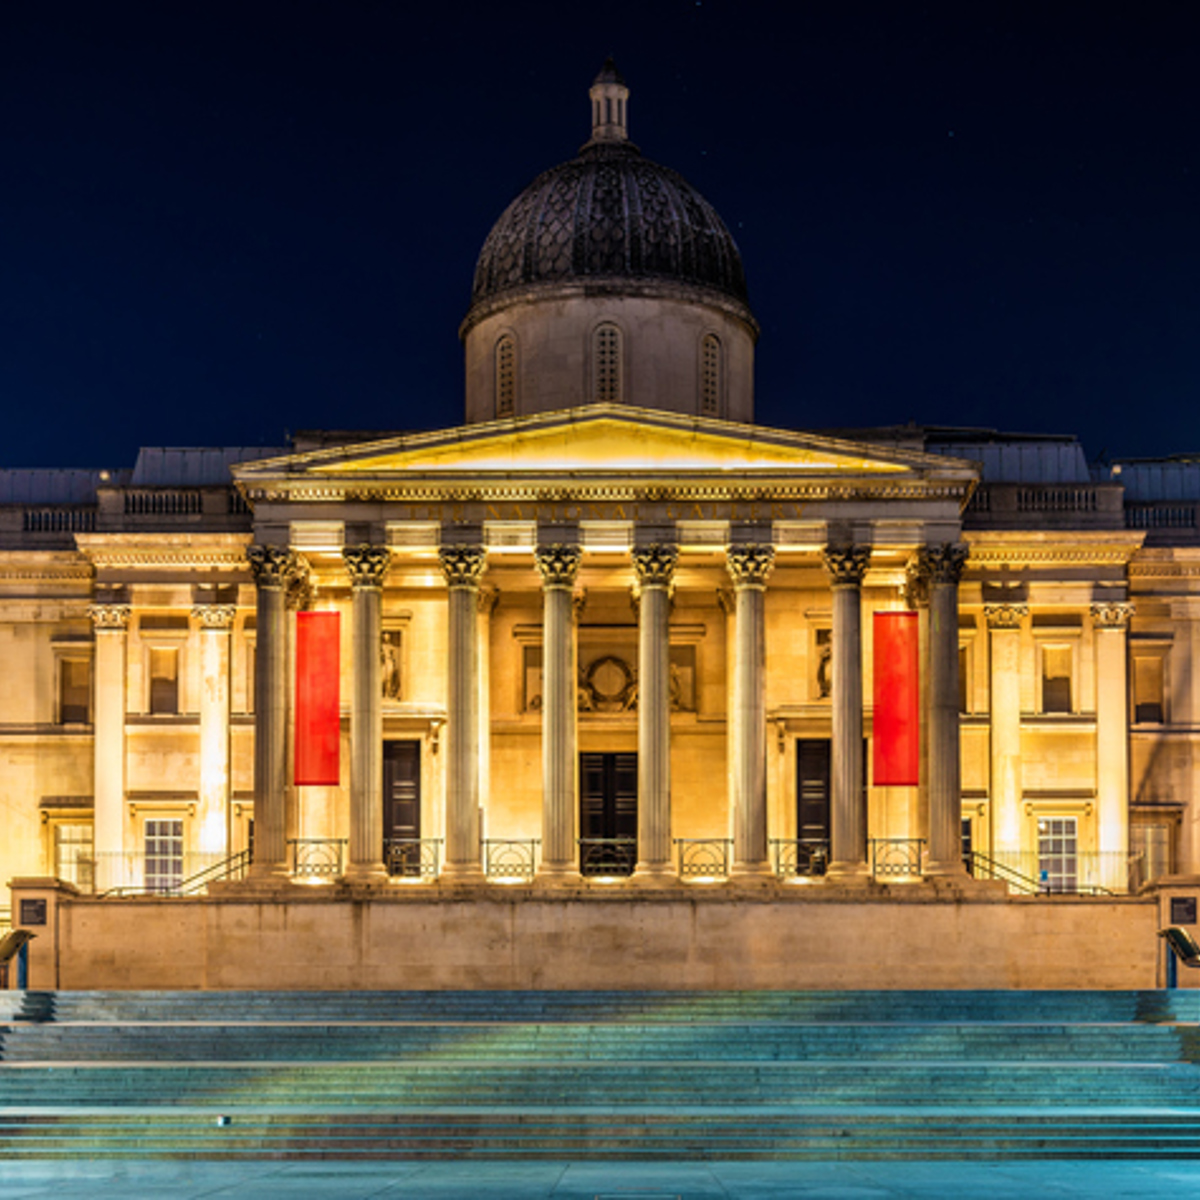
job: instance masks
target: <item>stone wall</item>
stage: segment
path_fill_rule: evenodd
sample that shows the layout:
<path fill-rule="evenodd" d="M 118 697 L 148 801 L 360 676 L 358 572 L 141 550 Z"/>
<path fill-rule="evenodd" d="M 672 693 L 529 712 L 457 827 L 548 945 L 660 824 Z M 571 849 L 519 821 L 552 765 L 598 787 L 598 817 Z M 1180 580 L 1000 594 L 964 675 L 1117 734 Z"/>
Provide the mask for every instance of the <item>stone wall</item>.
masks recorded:
<path fill-rule="evenodd" d="M 606 895 L 596 886 L 585 895 L 490 889 L 486 893 L 430 894 L 423 889 L 377 898 L 296 897 L 102 901 L 61 892 L 51 898 L 51 923 L 33 945 L 31 986 L 71 989 L 194 988 L 235 989 L 654 989 L 1151 988 L 1159 985 L 1158 905 L 1154 897 L 1012 899 L 994 894 L 954 898 L 929 887 L 875 889 L 866 894 L 798 886 L 732 894 L 698 888 Z M 36 895 L 30 880 L 13 893 Z"/>

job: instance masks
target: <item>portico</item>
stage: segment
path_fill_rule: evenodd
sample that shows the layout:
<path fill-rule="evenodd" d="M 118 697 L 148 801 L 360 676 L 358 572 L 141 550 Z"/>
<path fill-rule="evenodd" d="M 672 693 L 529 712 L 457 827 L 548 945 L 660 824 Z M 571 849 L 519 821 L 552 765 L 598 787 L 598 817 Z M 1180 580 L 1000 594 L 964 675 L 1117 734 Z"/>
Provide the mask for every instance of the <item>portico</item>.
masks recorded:
<path fill-rule="evenodd" d="M 296 824 L 286 811 L 307 802 L 278 763 L 287 716 L 288 602 L 342 612 L 346 632 L 339 685 L 348 732 L 342 783 L 350 848 L 347 883 L 385 884 L 379 765 L 389 731 L 401 720 L 418 735 L 429 778 L 422 783 L 421 840 L 438 843 L 438 879 L 469 884 L 499 878 L 579 885 L 581 877 L 580 753 L 636 755 L 636 832 L 615 849 L 614 872 L 633 887 L 675 882 L 688 853 L 710 863 L 682 871 L 711 878 L 770 879 L 779 864 L 778 844 L 798 840 L 796 782 L 781 778 L 771 726 L 828 738 L 832 765 L 828 883 L 867 879 L 868 791 L 862 744 L 870 733 L 864 612 L 901 608 L 903 586 L 914 571 L 929 581 L 931 613 L 926 676 L 930 746 L 928 874 L 958 876 L 958 667 L 956 585 L 967 553 L 958 539 L 960 512 L 976 480 L 970 464 L 797 434 L 600 404 L 591 408 L 291 456 L 238 468 L 239 483 L 256 514 L 255 570 L 259 596 L 256 737 L 264 765 L 256 783 L 255 808 L 266 836 L 254 873 L 260 879 L 285 861 L 272 830 Z M 381 694 L 382 632 L 402 616 L 407 630 L 399 693 Z M 817 627 L 831 631 L 832 683 L 828 696 L 813 695 Z"/>

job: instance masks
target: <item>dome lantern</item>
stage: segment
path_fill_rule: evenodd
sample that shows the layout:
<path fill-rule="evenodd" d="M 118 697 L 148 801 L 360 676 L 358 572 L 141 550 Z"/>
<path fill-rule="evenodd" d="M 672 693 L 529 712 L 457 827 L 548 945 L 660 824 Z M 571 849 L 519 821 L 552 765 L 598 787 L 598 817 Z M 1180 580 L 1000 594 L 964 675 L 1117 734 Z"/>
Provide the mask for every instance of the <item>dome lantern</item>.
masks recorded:
<path fill-rule="evenodd" d="M 605 62 L 589 90 L 592 107 L 592 143 L 603 142 L 624 142 L 628 140 L 627 112 L 629 90 L 610 55 Z"/>

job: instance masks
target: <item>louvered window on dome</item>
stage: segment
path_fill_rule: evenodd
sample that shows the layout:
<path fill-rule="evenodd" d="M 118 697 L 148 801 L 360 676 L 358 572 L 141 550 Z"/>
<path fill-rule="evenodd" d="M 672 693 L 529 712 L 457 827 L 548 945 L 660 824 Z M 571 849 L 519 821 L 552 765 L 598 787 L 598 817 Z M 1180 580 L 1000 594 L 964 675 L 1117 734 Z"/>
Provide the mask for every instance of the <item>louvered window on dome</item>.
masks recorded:
<path fill-rule="evenodd" d="M 702 415 L 711 416 L 720 416 L 722 411 L 722 366 L 721 343 L 716 336 L 709 334 L 702 339 L 701 350 L 701 385 L 700 408 Z"/>
<path fill-rule="evenodd" d="M 594 401 L 599 402 L 621 402 L 622 337 L 619 328 L 612 324 L 603 324 L 595 329 L 593 351 L 594 385 Z"/>
<path fill-rule="evenodd" d="M 516 357 L 515 340 L 511 335 L 504 335 L 497 341 L 495 352 L 495 375 L 496 417 L 512 416 L 515 411 L 516 378 L 515 361 Z"/>

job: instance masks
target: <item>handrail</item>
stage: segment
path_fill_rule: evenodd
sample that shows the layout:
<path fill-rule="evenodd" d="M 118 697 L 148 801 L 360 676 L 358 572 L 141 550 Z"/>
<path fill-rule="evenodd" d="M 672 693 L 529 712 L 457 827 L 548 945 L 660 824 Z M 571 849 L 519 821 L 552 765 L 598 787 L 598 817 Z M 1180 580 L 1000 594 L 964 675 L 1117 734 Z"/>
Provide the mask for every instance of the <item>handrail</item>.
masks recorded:
<path fill-rule="evenodd" d="M 203 890 L 209 883 L 230 878 L 243 878 L 252 860 L 251 853 L 247 848 L 191 876 L 173 887 L 159 888 L 121 886 L 109 889 L 99 895 L 101 899 L 151 895 L 176 897 L 194 894 Z"/>
<path fill-rule="evenodd" d="M 1055 894 L 1090 895 L 1115 895 L 1111 890 L 1097 885 L 1076 886 L 1068 891 L 1056 893 L 1047 885 L 988 857 L 979 851 L 964 852 L 964 863 L 969 874 L 978 877 L 997 879 L 1026 894 L 1044 895 Z"/>

